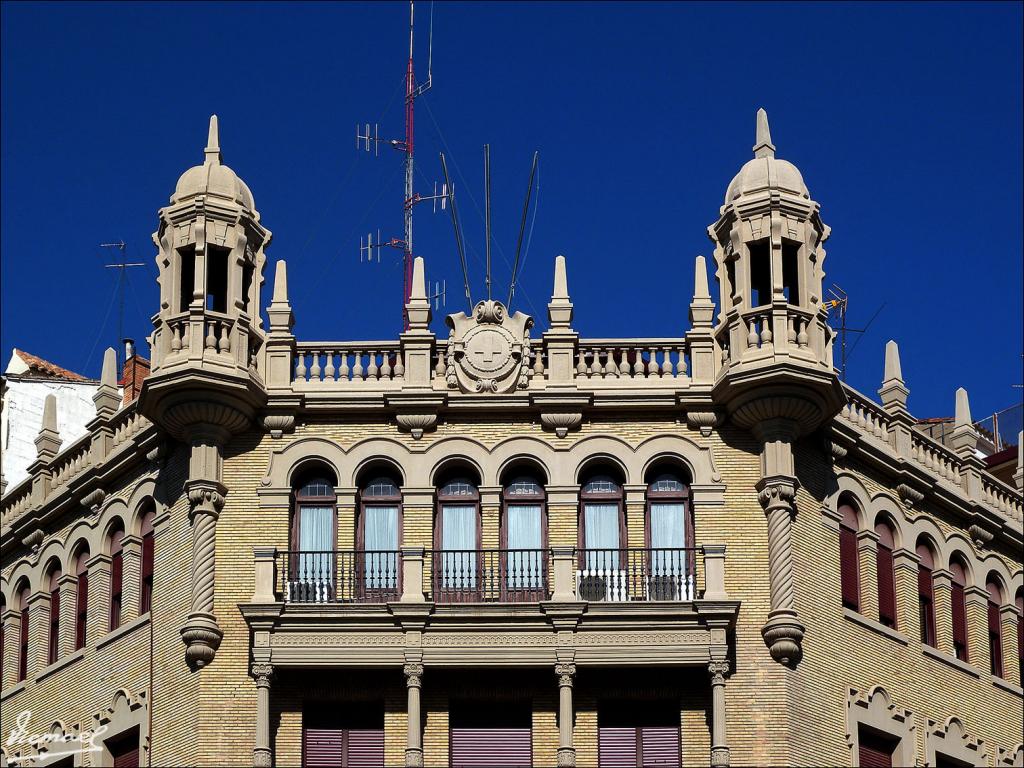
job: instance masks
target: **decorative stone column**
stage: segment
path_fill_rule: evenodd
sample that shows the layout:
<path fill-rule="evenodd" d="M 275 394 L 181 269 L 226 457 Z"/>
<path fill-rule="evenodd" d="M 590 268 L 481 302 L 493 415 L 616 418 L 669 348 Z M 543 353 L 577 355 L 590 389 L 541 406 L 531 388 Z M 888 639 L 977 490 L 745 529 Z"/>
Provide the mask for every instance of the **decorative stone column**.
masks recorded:
<path fill-rule="evenodd" d="M 712 689 L 712 731 L 710 765 L 717 767 L 730 766 L 730 752 L 726 738 L 726 719 L 725 676 L 729 671 L 729 664 L 727 660 L 712 660 L 708 665 Z"/>
<path fill-rule="evenodd" d="M 759 500 L 767 517 L 770 595 L 771 607 L 767 621 L 762 628 L 762 636 L 773 658 L 778 662 L 789 665 L 796 664 L 800 658 L 804 626 L 799 619 L 795 604 L 795 590 L 792 551 L 792 524 L 796 487 L 796 478 L 776 475 L 763 478 L 756 486 Z"/>
<path fill-rule="evenodd" d="M 424 761 L 422 742 L 421 709 L 420 697 L 422 677 L 425 667 L 420 663 L 406 663 L 403 668 L 407 685 L 407 745 L 405 753 L 405 768 L 422 768 Z"/>
<path fill-rule="evenodd" d="M 558 677 L 559 695 L 559 745 L 557 755 L 557 765 L 561 768 L 569 768 L 576 765 L 576 755 L 573 743 L 573 681 L 576 671 L 575 663 L 557 663 L 555 667 L 555 672 Z"/>
<path fill-rule="evenodd" d="M 186 661 L 201 669 L 212 661 L 223 636 L 214 614 L 216 525 L 223 505 L 226 489 L 220 482 L 208 480 L 190 480 L 186 485 L 191 510 L 190 517 L 192 522 L 191 609 L 185 624 L 180 631 L 182 638 L 186 645 Z"/>
<path fill-rule="evenodd" d="M 272 764 L 272 758 L 270 744 L 270 685 L 274 670 L 272 665 L 268 663 L 254 663 L 251 667 L 251 672 L 256 684 L 257 692 L 256 727 L 253 754 L 253 766 L 257 768 L 269 768 Z"/>
<path fill-rule="evenodd" d="M 121 541 L 122 549 L 122 596 L 121 623 L 125 624 L 135 619 L 139 616 L 141 597 L 141 572 L 142 540 L 139 535 L 124 535 Z"/>

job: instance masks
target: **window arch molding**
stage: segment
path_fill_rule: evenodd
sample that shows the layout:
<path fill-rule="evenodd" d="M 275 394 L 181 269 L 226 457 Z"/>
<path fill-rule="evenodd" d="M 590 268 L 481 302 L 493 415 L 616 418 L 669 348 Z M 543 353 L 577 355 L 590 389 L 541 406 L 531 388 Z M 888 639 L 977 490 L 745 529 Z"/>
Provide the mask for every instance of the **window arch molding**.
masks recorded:
<path fill-rule="evenodd" d="M 887 526 L 891 532 L 893 539 L 892 550 L 895 552 L 899 550 L 908 548 L 908 540 L 905 528 L 905 521 L 902 515 L 894 513 L 886 507 L 875 509 L 871 526 L 871 530 L 876 530 L 879 525 Z"/>
<path fill-rule="evenodd" d="M 873 522 L 869 524 L 871 511 L 873 507 L 871 496 L 858 478 L 849 472 L 843 471 L 837 473 L 835 477 L 836 486 L 822 504 L 821 511 L 826 520 L 824 522 L 829 527 L 838 530 L 841 518 L 839 508 L 846 503 L 857 512 L 857 532 L 863 531 L 873 527 Z"/>

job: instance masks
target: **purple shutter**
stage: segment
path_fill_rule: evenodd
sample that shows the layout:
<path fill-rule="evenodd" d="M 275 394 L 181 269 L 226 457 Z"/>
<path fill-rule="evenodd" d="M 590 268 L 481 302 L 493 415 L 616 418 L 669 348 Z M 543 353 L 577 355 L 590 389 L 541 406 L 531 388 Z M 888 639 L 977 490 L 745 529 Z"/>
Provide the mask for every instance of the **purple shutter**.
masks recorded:
<path fill-rule="evenodd" d="M 347 732 L 347 758 L 346 767 L 351 768 L 384 768 L 384 729 L 352 729 Z"/>
<path fill-rule="evenodd" d="M 635 768 L 638 764 L 637 728 L 633 727 L 623 727 L 601 726 L 599 730 L 599 747 L 598 758 L 599 768 Z"/>
<path fill-rule="evenodd" d="M 677 766 L 681 764 L 680 743 L 680 731 L 678 727 L 660 726 L 658 727 L 645 727 L 641 729 L 641 742 L 642 764 L 643 768 L 649 768 L 653 766 Z"/>
<path fill-rule="evenodd" d="M 334 768 L 342 765 L 344 738 L 344 730 L 339 728 L 307 728 L 303 731 L 303 765 L 309 768 Z"/>
<path fill-rule="evenodd" d="M 465 728 L 453 727 L 450 732 L 451 768 L 512 767 L 527 767 L 532 765 L 532 741 L 530 728 Z"/>

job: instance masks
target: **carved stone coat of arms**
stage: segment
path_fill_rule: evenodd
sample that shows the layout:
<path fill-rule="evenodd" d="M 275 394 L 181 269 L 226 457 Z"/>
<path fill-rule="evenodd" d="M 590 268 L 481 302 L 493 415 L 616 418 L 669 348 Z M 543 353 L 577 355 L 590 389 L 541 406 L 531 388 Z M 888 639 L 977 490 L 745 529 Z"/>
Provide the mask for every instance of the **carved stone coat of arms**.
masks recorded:
<path fill-rule="evenodd" d="M 446 370 L 447 385 L 451 389 L 460 389 L 464 392 L 491 393 L 503 392 L 527 386 L 530 372 L 529 363 L 530 338 L 528 334 L 534 319 L 518 311 L 510 316 L 502 302 L 488 300 L 479 302 L 471 315 L 460 313 L 450 315 L 445 319 L 450 329 Z"/>

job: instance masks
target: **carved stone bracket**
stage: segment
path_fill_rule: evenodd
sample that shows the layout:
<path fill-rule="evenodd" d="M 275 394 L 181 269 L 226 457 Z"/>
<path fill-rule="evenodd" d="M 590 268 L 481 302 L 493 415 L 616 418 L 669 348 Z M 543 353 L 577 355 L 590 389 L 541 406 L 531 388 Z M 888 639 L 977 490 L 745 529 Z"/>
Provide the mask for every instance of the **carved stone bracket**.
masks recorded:
<path fill-rule="evenodd" d="M 550 431 L 554 431 L 557 437 L 564 438 L 570 430 L 575 431 L 581 427 L 583 416 L 582 412 L 560 411 L 546 412 L 541 414 L 541 422 L 544 428 Z"/>
<path fill-rule="evenodd" d="M 795 586 L 792 555 L 792 522 L 796 489 L 796 480 L 788 477 L 776 476 L 763 479 L 757 484 L 758 498 L 765 512 L 768 525 L 769 569 L 771 607 L 768 620 L 762 629 L 762 636 L 773 658 L 780 663 L 791 665 L 798 663 L 802 652 L 801 645 L 804 634 L 804 625 L 800 622 L 795 606 Z"/>
<path fill-rule="evenodd" d="M 712 434 L 713 428 L 719 424 L 721 420 L 719 414 L 712 410 L 687 410 L 686 415 L 687 424 L 690 428 L 699 430 L 702 436 L 708 437 Z"/>
<path fill-rule="evenodd" d="M 923 500 L 924 496 L 923 492 L 906 483 L 899 483 L 896 488 L 898 494 L 908 508 L 912 508 Z"/>
<path fill-rule="evenodd" d="M 262 422 L 265 429 L 270 433 L 273 438 L 280 438 L 285 433 L 291 433 L 295 429 L 296 418 L 293 413 L 268 413 L 263 416 Z"/>
<path fill-rule="evenodd" d="M 90 509 L 93 515 L 97 515 L 102 505 L 106 498 L 106 492 L 100 488 L 96 488 L 82 497 L 82 505 Z"/>
<path fill-rule="evenodd" d="M 35 529 L 25 536 L 22 540 L 22 544 L 31 551 L 33 555 L 37 554 L 44 538 L 43 532 L 39 529 Z"/>
<path fill-rule="evenodd" d="M 400 413 L 396 415 L 396 421 L 400 429 L 410 432 L 414 439 L 419 440 L 423 435 L 425 431 L 433 430 L 436 426 L 438 419 L 437 413 L 425 412 L 417 413 Z"/>
<path fill-rule="evenodd" d="M 975 546 L 982 549 L 987 548 L 991 543 L 994 538 L 994 533 L 982 525 L 976 523 L 969 526 L 968 531 Z"/>

